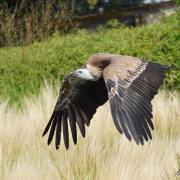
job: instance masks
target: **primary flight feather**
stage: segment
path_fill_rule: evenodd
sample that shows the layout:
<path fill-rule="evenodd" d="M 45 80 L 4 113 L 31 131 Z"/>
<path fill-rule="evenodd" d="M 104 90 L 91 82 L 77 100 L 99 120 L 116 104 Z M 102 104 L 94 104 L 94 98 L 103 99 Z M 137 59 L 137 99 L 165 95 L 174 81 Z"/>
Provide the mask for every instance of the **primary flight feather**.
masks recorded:
<path fill-rule="evenodd" d="M 56 149 L 58 149 L 61 141 L 61 134 L 63 134 L 64 143 L 67 150 L 69 147 L 69 128 L 75 145 L 77 142 L 77 130 L 76 123 L 83 137 L 85 137 L 85 126 L 89 126 L 90 122 L 98 107 L 102 105 L 109 99 L 112 118 L 117 129 L 121 134 L 124 133 L 128 140 L 134 140 L 138 144 L 142 144 L 152 138 L 150 129 L 154 129 L 152 121 L 152 106 L 151 102 L 153 98 L 157 93 L 160 86 L 163 82 L 165 71 L 169 69 L 168 66 L 142 60 L 134 57 L 103 53 L 100 53 L 90 56 L 87 64 L 82 68 L 65 76 L 62 86 L 60 90 L 58 99 L 51 117 L 43 133 L 43 137 L 49 130 L 48 144 L 50 144 L 55 134 L 55 143 Z"/>

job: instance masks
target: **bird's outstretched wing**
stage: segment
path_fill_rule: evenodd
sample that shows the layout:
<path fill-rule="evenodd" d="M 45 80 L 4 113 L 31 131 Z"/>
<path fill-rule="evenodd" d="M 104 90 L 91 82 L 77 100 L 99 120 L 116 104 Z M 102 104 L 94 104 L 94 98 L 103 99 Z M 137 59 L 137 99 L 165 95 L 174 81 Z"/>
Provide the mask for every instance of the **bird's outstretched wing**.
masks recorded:
<path fill-rule="evenodd" d="M 108 92 L 108 93 L 113 120 L 117 129 L 120 133 L 124 133 L 129 140 L 133 139 L 138 145 L 139 143 L 143 144 L 145 139 L 147 141 L 152 138 L 151 133 L 149 128 L 154 129 L 153 124 L 151 120 L 153 116 L 152 115 L 152 106 L 151 101 L 156 93 L 157 94 L 159 88 L 162 83 L 164 77 L 164 73 L 169 67 L 154 63 L 148 62 L 135 58 L 127 57 L 123 60 L 116 59 L 108 66 L 104 70 L 103 74 Z"/>
<path fill-rule="evenodd" d="M 67 150 L 69 147 L 69 136 L 68 123 L 71 130 L 72 138 L 75 145 L 77 142 L 77 133 L 76 124 L 78 125 L 81 133 L 84 138 L 85 134 L 85 123 L 88 127 L 91 120 L 96 111 L 97 107 L 105 103 L 108 99 L 106 87 L 103 78 L 102 78 L 97 81 L 90 81 L 79 79 L 75 77 L 69 75 L 65 77 L 61 88 L 58 99 L 51 117 L 43 133 L 43 137 L 49 130 L 48 144 L 50 144 L 55 133 L 55 145 L 57 150 L 60 144 L 61 136 L 61 132 L 63 133 L 64 143 Z"/>

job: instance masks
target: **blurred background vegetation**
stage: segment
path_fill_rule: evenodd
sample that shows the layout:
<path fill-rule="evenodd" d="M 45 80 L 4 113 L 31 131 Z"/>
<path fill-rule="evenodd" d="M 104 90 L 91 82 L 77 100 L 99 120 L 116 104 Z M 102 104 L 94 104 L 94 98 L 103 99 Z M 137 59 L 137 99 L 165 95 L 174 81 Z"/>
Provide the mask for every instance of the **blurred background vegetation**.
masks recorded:
<path fill-rule="evenodd" d="M 58 10 L 62 8 L 62 4 L 66 4 L 70 10 L 71 9 L 75 14 L 86 14 L 99 11 L 99 8 L 110 9 L 116 9 L 120 6 L 122 7 L 126 6 L 139 5 L 146 1 L 147 0 L 54 0 L 52 1 L 48 0 L 7 0 L 5 1 L 9 8 L 13 9 L 13 8 L 18 6 L 18 7 L 20 10 L 29 8 L 29 6 L 34 5 L 37 7 L 38 6 L 40 7 L 42 3 L 46 3 L 53 2 L 53 6 L 55 10 Z"/>
<path fill-rule="evenodd" d="M 64 74 L 77 68 L 85 63 L 91 54 L 99 52 L 105 52 L 130 55 L 165 64 L 180 68 L 180 14 L 178 11 L 168 17 L 162 18 L 158 23 L 135 27 L 128 27 L 115 19 L 110 20 L 104 25 L 97 28 L 95 32 L 90 32 L 86 30 L 77 28 L 76 24 L 72 20 L 73 15 L 80 15 L 97 12 L 101 6 L 106 9 L 115 10 L 118 6 L 126 6 L 141 5 L 144 1 L 127 1 L 123 0 L 115 1 L 100 1 L 92 0 L 84 1 L 80 0 L 72 1 L 55 1 L 49 0 L 43 1 L 21 0 L 17 1 L 10 0 L 0 3 L 0 93 L 0 99 L 9 99 L 11 103 L 19 103 L 24 95 L 37 94 L 43 85 L 45 80 L 55 85 L 63 79 Z M 180 71 L 174 70 L 168 73 L 163 88 L 174 90 L 180 90 Z"/>
<path fill-rule="evenodd" d="M 56 32 L 62 33 L 66 33 L 75 29 L 79 25 L 73 20 L 74 16 L 79 16 L 91 14 L 95 13 L 96 14 L 106 11 L 117 12 L 121 10 L 120 8 L 141 6 L 147 2 L 155 2 L 159 0 L 1 0 L 0 3 L 0 47 L 8 46 L 21 45 L 26 45 L 32 42 L 36 41 L 40 41 L 52 35 Z M 179 0 L 173 0 L 177 3 L 179 3 Z"/>

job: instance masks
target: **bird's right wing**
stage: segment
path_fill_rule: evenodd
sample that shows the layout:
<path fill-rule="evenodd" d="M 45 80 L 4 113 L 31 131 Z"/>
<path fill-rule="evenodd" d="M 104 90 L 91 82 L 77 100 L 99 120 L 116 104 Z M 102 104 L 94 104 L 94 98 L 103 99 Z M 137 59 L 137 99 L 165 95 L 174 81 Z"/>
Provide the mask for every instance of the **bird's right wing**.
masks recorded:
<path fill-rule="evenodd" d="M 164 77 L 164 73 L 168 68 L 167 66 L 163 66 L 159 64 L 148 62 L 143 61 L 139 59 L 125 56 L 123 60 L 122 56 L 121 59 L 116 59 L 108 66 L 104 70 L 103 74 L 108 92 L 109 99 L 112 116 L 116 127 L 120 133 L 124 133 L 129 140 L 133 139 L 137 144 L 141 143 L 142 144 L 150 138 L 152 138 L 151 133 L 149 128 L 154 129 L 152 121 L 152 106 L 151 101 L 156 93 L 157 94 L 159 88 L 162 83 Z"/>
<path fill-rule="evenodd" d="M 76 78 L 72 78 L 68 75 L 64 80 L 59 95 L 58 99 L 51 117 L 43 133 L 44 136 L 49 130 L 48 144 L 50 144 L 56 131 L 55 140 L 56 149 L 58 149 L 60 144 L 61 136 L 61 132 L 63 133 L 64 143 L 67 150 L 69 147 L 69 138 L 68 123 L 70 126 L 72 137 L 74 144 L 78 143 L 77 142 L 77 133 L 76 124 L 78 125 L 80 130 L 83 137 L 85 136 L 85 124 L 89 126 L 90 121 L 95 113 L 97 108 L 98 107 L 106 102 L 108 98 L 106 87 L 103 78 L 102 78 L 97 81 L 93 81 L 81 80 Z"/>

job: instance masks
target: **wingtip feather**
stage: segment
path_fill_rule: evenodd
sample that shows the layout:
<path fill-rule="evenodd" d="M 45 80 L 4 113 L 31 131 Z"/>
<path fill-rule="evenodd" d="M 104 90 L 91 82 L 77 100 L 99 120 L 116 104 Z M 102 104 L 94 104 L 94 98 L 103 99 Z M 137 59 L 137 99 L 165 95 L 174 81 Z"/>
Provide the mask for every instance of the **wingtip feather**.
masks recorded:
<path fill-rule="evenodd" d="M 56 150 L 58 150 L 60 145 L 56 145 Z"/>
<path fill-rule="evenodd" d="M 46 126 L 43 132 L 42 137 L 47 134 L 47 133 L 49 130 L 55 115 L 56 114 L 55 111 L 54 111 L 51 116 L 51 117 Z"/>

